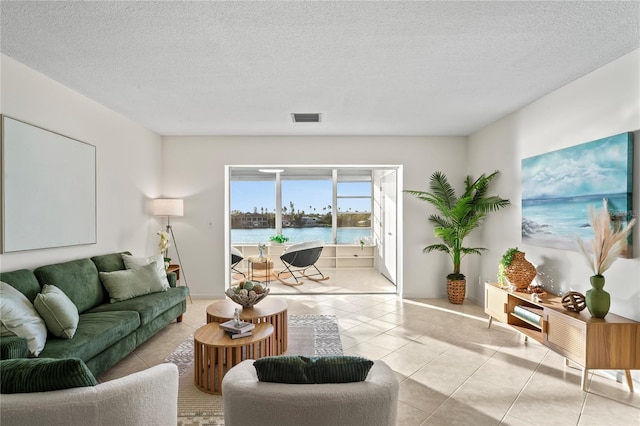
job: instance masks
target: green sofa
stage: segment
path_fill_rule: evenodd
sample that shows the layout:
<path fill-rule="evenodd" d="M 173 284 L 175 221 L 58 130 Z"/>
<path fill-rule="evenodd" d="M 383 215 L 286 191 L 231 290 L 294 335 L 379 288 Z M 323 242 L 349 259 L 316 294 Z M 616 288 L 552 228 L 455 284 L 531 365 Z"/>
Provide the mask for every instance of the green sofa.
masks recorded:
<path fill-rule="evenodd" d="M 167 274 L 170 288 L 165 291 L 153 293 L 110 304 L 110 298 L 99 277 L 99 272 L 111 272 L 126 269 L 120 253 L 114 253 L 39 267 L 32 271 L 26 269 L 0 273 L 0 280 L 20 290 L 32 303 L 44 284 L 52 284 L 62 290 L 77 307 L 80 318 L 76 332 L 72 339 L 61 339 L 49 335 L 45 347 L 39 355 L 40 358 L 81 358 L 96 377 L 110 368 L 133 351 L 137 347 L 174 320 L 181 321 L 182 315 L 186 310 L 187 287 L 176 287 L 176 277 L 174 273 Z M 29 357 L 26 339 L 14 336 L 0 338 L 0 359 Z"/>

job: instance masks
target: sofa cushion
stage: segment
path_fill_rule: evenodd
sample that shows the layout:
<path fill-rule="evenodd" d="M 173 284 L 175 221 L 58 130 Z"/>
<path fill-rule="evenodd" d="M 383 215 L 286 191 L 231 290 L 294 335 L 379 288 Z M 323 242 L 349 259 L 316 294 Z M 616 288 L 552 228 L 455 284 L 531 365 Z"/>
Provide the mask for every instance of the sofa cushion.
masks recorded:
<path fill-rule="evenodd" d="M 111 272 L 126 269 L 122 257 L 123 254 L 130 255 L 132 254 L 126 250 L 125 252 L 115 253 L 91 257 L 91 261 L 95 264 L 96 267 L 99 272 Z"/>
<path fill-rule="evenodd" d="M 311 358 L 300 356 L 275 356 L 258 359 L 253 363 L 259 380 L 265 382 L 297 384 L 342 383 L 356 382 L 365 380 L 374 362 L 364 358 L 352 356 L 334 356 Z"/>
<path fill-rule="evenodd" d="M 76 306 L 80 314 L 100 304 L 104 303 L 105 299 L 105 292 L 99 277 L 95 264 L 89 259 L 81 259 L 72 261 L 44 266 L 35 269 L 34 272 L 39 281 L 42 286 L 46 284 L 54 285 L 64 292 Z"/>
<path fill-rule="evenodd" d="M 156 318 L 174 306 L 186 300 L 189 290 L 185 287 L 170 288 L 166 291 L 140 296 L 127 300 L 114 303 L 101 305 L 88 312 L 130 311 L 135 311 L 139 314 L 141 326 L 144 326 L 150 323 Z"/>
<path fill-rule="evenodd" d="M 166 290 L 156 272 L 156 263 L 155 261 L 147 265 L 134 269 L 109 272 L 100 272 L 99 275 L 102 282 L 109 294 L 111 303 L 127 300 L 139 296 Z"/>
<path fill-rule="evenodd" d="M 86 366 L 82 360 L 73 358 L 67 359 L 33 358 L 28 359 L 12 359 L 0 361 L 0 370 L 2 377 L 0 384 L 1 394 L 56 391 L 56 390 L 97 385 L 97 381 L 91 372 Z"/>
<path fill-rule="evenodd" d="M 38 356 L 45 346 L 47 335 L 46 327 L 44 322 L 37 312 L 32 304 L 25 295 L 7 283 L 0 281 L 0 319 L 6 330 L 17 336 L 25 338 L 30 352 L 34 356 Z M 5 330 L 4 334 L 8 334 Z"/>
<path fill-rule="evenodd" d="M 87 313 L 81 314 L 76 332 L 73 339 L 50 338 L 41 354 L 41 357 L 58 358 L 67 358 L 72 357 L 79 358 L 86 362 L 96 355 L 109 348 L 123 338 L 132 333 L 140 326 L 139 314 L 132 311 L 121 311 L 117 312 Z"/>
<path fill-rule="evenodd" d="M 161 255 L 157 255 L 144 258 L 145 257 L 136 257 L 124 254 L 123 253 L 122 258 L 126 268 L 129 269 L 135 269 L 155 262 L 155 270 L 164 288 L 168 289 L 170 286 L 168 281 L 164 263 L 164 257 Z"/>
<path fill-rule="evenodd" d="M 59 289 L 52 285 L 44 285 L 41 293 L 37 295 L 34 301 L 34 306 L 44 321 L 50 333 L 57 337 L 70 339 L 74 336 L 79 320 L 79 316 L 77 308 L 69 298 Z"/>
<path fill-rule="evenodd" d="M 8 272 L 4 272 L 0 273 L 0 281 L 7 283 L 25 295 L 30 302 L 33 302 L 37 294 L 41 291 L 41 287 L 36 277 L 32 271 L 25 269 L 19 270 Z"/>

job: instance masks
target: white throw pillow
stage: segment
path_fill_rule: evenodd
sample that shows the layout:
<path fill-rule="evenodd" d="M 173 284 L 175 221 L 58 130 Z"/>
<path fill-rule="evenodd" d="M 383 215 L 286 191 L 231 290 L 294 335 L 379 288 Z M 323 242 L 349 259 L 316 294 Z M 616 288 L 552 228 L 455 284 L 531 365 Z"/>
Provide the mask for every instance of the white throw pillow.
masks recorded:
<path fill-rule="evenodd" d="M 164 266 L 164 257 L 161 255 L 157 255 L 146 258 L 136 257 L 124 254 L 122 254 L 122 258 L 126 268 L 129 269 L 134 269 L 156 262 L 156 272 L 164 288 L 166 289 L 170 288 L 166 273 Z"/>
<path fill-rule="evenodd" d="M 27 299 L 25 295 L 10 285 L 0 281 L 0 316 L 2 323 L 6 329 L 18 336 L 26 339 L 29 351 L 34 356 L 38 356 L 45 346 L 47 335 L 47 329 L 43 320 L 38 314 L 31 302 Z"/>
<path fill-rule="evenodd" d="M 6 337 L 15 336 L 15 333 L 14 333 L 6 328 L 2 322 L 0 320 L 0 336 L 2 337 Z"/>

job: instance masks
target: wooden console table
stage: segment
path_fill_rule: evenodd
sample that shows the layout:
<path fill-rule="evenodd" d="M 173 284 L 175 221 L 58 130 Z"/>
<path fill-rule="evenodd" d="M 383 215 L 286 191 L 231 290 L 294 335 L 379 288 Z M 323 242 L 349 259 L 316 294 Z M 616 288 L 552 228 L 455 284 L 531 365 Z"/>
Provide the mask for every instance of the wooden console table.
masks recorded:
<path fill-rule="evenodd" d="M 603 319 L 593 318 L 586 309 L 579 313 L 571 312 L 563 307 L 559 296 L 549 294 L 536 302 L 531 299 L 531 295 L 503 289 L 493 283 L 485 283 L 485 313 L 489 315 L 489 328 L 494 318 L 509 325 L 527 337 L 534 339 L 582 367 L 582 389 L 587 391 L 587 375 L 589 369 L 600 369 L 625 370 L 627 382 L 631 392 L 634 392 L 630 369 L 640 369 L 640 323 L 611 313 Z M 539 325 L 514 315 L 514 308 L 519 305 L 542 309 L 542 317 Z"/>

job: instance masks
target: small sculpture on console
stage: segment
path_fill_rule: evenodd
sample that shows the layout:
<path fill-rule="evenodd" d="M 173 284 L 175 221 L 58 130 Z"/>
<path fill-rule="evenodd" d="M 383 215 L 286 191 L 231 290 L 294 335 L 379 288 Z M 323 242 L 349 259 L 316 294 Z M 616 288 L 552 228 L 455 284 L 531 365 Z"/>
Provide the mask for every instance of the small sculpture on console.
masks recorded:
<path fill-rule="evenodd" d="M 571 291 L 562 297 L 561 301 L 564 308 L 570 311 L 575 312 L 580 312 L 586 308 L 586 303 L 585 296 L 579 292 Z"/>

